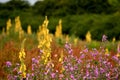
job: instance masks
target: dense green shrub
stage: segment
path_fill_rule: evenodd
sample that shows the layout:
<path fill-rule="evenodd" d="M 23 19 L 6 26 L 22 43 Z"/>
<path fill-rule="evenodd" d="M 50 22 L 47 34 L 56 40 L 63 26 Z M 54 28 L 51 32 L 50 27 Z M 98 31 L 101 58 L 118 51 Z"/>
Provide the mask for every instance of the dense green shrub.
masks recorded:
<path fill-rule="evenodd" d="M 102 35 L 105 34 L 107 35 L 110 40 L 112 40 L 113 37 L 116 37 L 117 40 L 120 39 L 119 34 L 120 36 L 120 28 L 119 30 L 120 24 L 120 8 L 119 10 L 120 5 L 120 1 L 118 0 L 105 0 L 107 1 L 101 0 L 75 0 L 77 1 L 71 0 L 59 0 L 61 1 L 53 0 L 48 0 L 40 1 L 36 2 L 32 7 L 27 1 L 19 0 L 10 0 L 9 2 L 5 3 L 0 3 L 0 30 L 1 32 L 2 28 L 6 26 L 6 21 L 10 18 L 12 19 L 12 23 L 14 24 L 14 20 L 16 16 L 20 16 L 20 17 L 22 24 L 23 29 L 26 31 L 28 25 L 31 25 L 34 32 L 36 32 L 39 26 L 40 25 L 41 25 L 43 21 L 45 16 L 47 15 L 49 20 L 49 26 L 50 32 L 54 33 L 55 31 L 56 26 L 58 23 L 59 19 L 62 19 L 63 33 L 66 34 L 75 35 L 81 38 L 81 39 L 85 39 L 85 34 L 86 36 L 87 31 L 90 31 L 92 35 L 92 39 L 101 40 Z M 16 5 L 17 3 L 17 7 Z"/>

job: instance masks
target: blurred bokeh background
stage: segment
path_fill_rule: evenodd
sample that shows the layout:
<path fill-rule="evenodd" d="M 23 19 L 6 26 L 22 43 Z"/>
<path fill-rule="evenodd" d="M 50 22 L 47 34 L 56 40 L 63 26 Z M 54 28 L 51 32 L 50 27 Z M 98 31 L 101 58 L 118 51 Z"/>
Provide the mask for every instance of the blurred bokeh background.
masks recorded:
<path fill-rule="evenodd" d="M 43 21 L 45 16 L 48 16 L 49 22 L 48 28 L 49 28 L 51 33 L 55 33 L 55 28 L 59 21 L 59 19 L 62 19 L 63 32 L 64 34 L 75 35 L 84 40 L 85 38 L 85 34 L 89 31 L 91 32 L 92 38 L 93 39 L 97 40 L 101 40 L 101 38 L 103 34 L 107 35 L 109 40 L 113 40 L 112 39 L 114 36 L 118 41 L 120 38 L 120 0 L 0 0 L 0 31 L 1 33 L 2 29 L 6 27 L 6 23 L 9 18 L 11 19 L 13 24 L 16 22 L 14 20 L 16 16 L 20 16 L 21 24 L 22 22 L 22 27 L 25 31 L 27 30 L 27 26 L 30 25 L 32 26 L 32 31 L 36 32 L 39 26 L 40 25 L 41 25 Z"/>

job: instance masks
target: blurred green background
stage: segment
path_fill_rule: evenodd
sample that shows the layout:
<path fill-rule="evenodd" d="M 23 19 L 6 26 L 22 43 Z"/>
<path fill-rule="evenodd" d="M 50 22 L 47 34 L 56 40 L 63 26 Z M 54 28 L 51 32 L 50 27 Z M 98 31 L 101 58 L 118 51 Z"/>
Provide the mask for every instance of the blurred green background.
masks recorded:
<path fill-rule="evenodd" d="M 88 31 L 90 31 L 92 35 L 92 39 L 99 40 L 101 40 L 101 38 L 103 34 L 107 35 L 109 40 L 113 40 L 112 39 L 114 36 L 118 41 L 120 38 L 120 0 L 45 0 L 39 1 L 39 0 L 33 5 L 31 5 L 28 1 L 24 0 L 9 0 L 8 2 L 4 3 L 0 3 L 0 31 L 2 31 L 2 27 L 6 27 L 6 21 L 10 18 L 12 19 L 12 23 L 14 24 L 14 20 L 16 16 L 20 16 L 21 21 L 23 29 L 26 31 L 28 25 L 31 25 L 34 32 L 36 32 L 39 26 L 40 25 L 41 25 L 43 21 L 45 16 L 48 16 L 49 21 L 49 25 L 48 28 L 49 28 L 51 33 L 55 33 L 55 29 L 57 24 L 58 24 L 59 19 L 62 19 L 63 23 L 63 33 L 66 34 L 75 35 L 79 37 L 81 39 L 85 39 L 85 36 Z"/>

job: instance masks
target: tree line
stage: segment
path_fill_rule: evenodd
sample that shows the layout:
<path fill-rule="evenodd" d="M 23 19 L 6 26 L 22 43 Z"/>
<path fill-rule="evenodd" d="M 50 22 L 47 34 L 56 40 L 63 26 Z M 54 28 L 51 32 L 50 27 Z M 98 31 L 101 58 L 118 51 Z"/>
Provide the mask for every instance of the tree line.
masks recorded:
<path fill-rule="evenodd" d="M 63 19 L 63 33 L 70 34 L 74 34 L 78 36 L 83 39 L 88 30 L 90 30 L 93 35 L 93 38 L 98 40 L 100 39 L 99 37 L 103 35 L 101 34 L 106 34 L 111 38 L 115 36 L 118 40 L 120 32 L 119 34 L 120 28 L 119 30 L 120 24 L 120 18 L 119 20 L 120 12 L 120 0 L 49 0 L 37 1 L 34 5 L 30 5 L 30 4 L 28 1 L 24 0 L 11 0 L 5 3 L 0 3 L 0 30 L 2 30 L 2 28 L 6 26 L 6 21 L 10 18 L 11 18 L 13 23 L 14 23 L 14 19 L 16 16 L 20 16 L 21 18 L 22 26 L 25 31 L 30 23 L 30 25 L 34 27 L 32 27 L 33 31 L 37 31 L 38 26 L 41 24 L 44 19 L 44 15 L 45 17 L 47 15 L 50 21 L 49 28 L 52 33 L 54 33 L 56 25 L 57 25 L 60 18 Z M 119 32 L 115 32 L 116 29 Z M 97 33 L 100 32 L 102 33 Z M 94 34 L 95 33 L 97 34 Z"/>

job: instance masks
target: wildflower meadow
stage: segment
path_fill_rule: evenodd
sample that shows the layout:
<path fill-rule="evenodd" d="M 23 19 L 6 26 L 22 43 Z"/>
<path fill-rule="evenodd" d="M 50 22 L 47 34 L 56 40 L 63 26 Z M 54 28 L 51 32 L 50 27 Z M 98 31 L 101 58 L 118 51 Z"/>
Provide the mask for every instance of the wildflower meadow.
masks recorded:
<path fill-rule="evenodd" d="M 62 20 L 61 18 L 56 26 L 56 30 L 54 34 L 50 32 L 48 28 L 49 24 L 49 20 L 46 15 L 45 18 L 42 24 L 38 27 L 37 32 L 33 32 L 32 30 L 32 26 L 30 25 L 29 24 L 25 32 L 22 28 L 22 23 L 20 19 L 20 16 L 17 16 L 13 22 L 9 18 L 7 22 L 6 20 L 6 28 L 2 30 L 1 34 L 0 35 L 0 80 L 120 80 L 120 42 L 115 39 L 114 37 L 112 41 L 109 41 L 108 37 L 105 33 L 101 38 L 101 41 L 99 41 L 93 40 L 90 31 L 87 32 L 85 36 L 86 40 L 82 40 L 78 37 L 74 35 L 64 34 L 62 32 L 63 27 L 62 26 Z"/>

